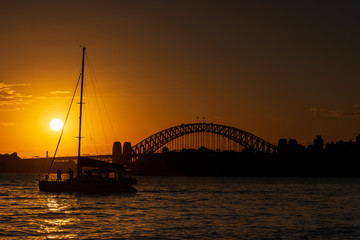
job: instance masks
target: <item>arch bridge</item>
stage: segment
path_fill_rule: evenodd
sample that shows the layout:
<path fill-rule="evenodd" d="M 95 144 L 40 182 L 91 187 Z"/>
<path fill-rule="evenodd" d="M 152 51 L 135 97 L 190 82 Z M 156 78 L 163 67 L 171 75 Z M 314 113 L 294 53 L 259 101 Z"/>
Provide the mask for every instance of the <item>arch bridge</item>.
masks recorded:
<path fill-rule="evenodd" d="M 224 137 L 236 143 L 237 143 L 245 149 L 251 149 L 257 152 L 263 152 L 276 153 L 276 146 L 250 133 L 240 129 L 228 126 L 218 124 L 208 123 L 199 123 L 183 124 L 163 130 L 152 135 L 137 144 L 132 147 L 132 155 L 135 159 L 143 154 L 155 152 L 168 143 L 176 139 L 188 134 L 197 133 L 210 133 L 219 135 Z"/>

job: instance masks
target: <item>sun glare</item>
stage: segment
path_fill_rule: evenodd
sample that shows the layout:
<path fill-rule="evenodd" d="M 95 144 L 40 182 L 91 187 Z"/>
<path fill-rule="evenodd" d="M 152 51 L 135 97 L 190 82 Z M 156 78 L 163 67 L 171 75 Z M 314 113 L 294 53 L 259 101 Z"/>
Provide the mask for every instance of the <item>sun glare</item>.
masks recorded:
<path fill-rule="evenodd" d="M 50 124 L 51 129 L 55 131 L 60 131 L 63 127 L 63 122 L 61 120 L 57 119 L 53 119 Z"/>

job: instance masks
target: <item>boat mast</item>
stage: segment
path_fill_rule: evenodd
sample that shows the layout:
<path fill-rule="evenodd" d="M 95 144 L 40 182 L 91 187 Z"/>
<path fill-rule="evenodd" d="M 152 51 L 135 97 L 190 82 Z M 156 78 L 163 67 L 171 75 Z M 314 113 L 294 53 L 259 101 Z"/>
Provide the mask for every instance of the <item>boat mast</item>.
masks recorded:
<path fill-rule="evenodd" d="M 81 133 L 82 115 L 83 97 L 83 91 L 84 73 L 85 53 L 86 47 L 83 47 L 82 63 L 81 76 L 81 82 L 80 99 L 80 103 L 79 126 L 79 130 L 78 153 L 78 162 L 77 167 L 78 177 L 79 177 L 81 173 L 81 169 L 79 166 L 81 150 Z"/>

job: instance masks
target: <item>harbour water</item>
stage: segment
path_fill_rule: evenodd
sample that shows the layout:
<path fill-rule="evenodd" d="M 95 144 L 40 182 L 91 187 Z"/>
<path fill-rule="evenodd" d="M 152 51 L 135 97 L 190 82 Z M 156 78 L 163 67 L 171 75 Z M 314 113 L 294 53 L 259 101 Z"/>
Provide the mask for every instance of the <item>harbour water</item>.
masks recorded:
<path fill-rule="evenodd" d="M 360 179 L 356 178 L 253 178 L 169 177 L 139 177 L 138 192 L 134 194 L 95 195 L 39 193 L 37 183 L 39 175 L 31 174 L 0 174 L 0 239 L 360 239 Z"/>

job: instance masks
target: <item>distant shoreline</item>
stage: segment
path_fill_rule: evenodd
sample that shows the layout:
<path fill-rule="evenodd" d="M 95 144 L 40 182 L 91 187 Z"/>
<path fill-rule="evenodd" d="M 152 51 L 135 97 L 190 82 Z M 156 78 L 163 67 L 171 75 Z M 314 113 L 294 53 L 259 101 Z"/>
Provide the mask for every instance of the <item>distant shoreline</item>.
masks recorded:
<path fill-rule="evenodd" d="M 360 156 L 357 154 L 352 155 L 319 153 L 317 154 L 300 154 L 296 155 L 286 154 L 267 154 L 263 153 L 213 152 L 169 152 L 165 154 L 149 154 L 135 162 L 127 164 L 131 174 L 139 176 L 198 176 L 239 177 L 360 177 L 360 172 L 357 167 L 357 160 Z M 45 174 L 48 172 L 52 159 L 50 158 L 42 158 L 22 159 L 13 154 L 0 157 L 0 173 L 24 173 Z M 69 157 L 68 160 L 64 160 L 55 161 L 50 172 L 54 174 L 59 167 L 63 173 L 67 173 L 69 168 L 76 169 L 75 157 Z"/>

